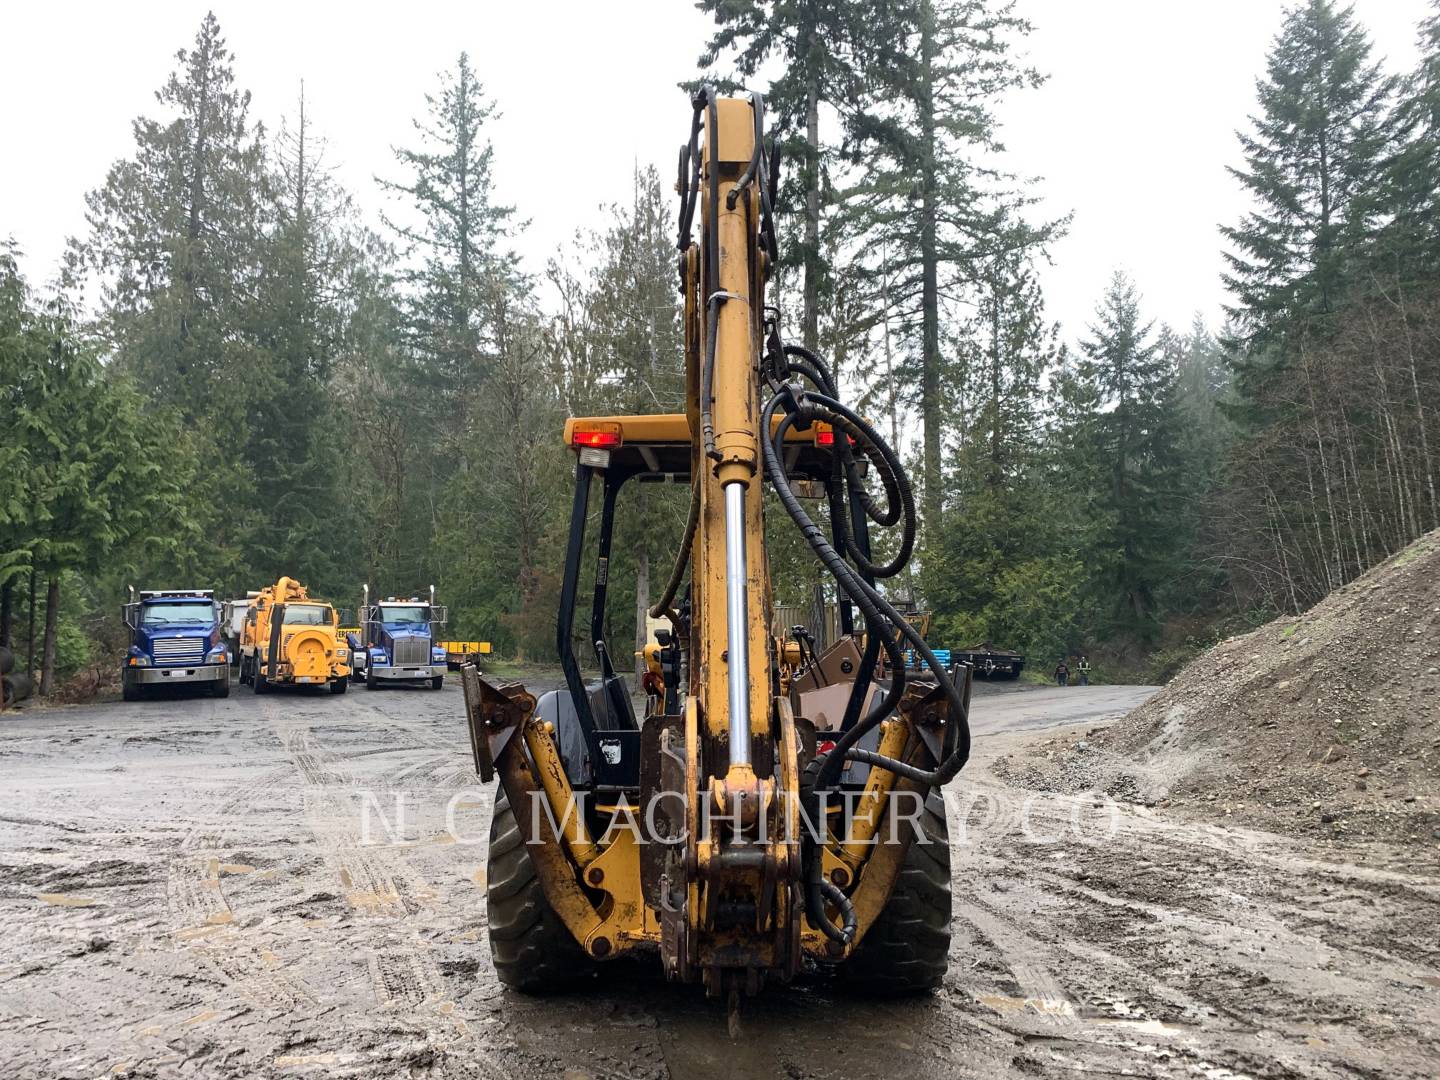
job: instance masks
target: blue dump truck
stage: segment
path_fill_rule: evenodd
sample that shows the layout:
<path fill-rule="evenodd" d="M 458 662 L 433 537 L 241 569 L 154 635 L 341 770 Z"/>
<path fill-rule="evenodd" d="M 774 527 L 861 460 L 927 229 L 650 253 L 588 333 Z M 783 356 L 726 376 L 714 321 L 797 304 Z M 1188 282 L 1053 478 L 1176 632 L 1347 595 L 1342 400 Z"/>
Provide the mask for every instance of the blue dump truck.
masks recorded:
<path fill-rule="evenodd" d="M 430 587 L 428 597 L 390 597 L 375 603 L 370 602 L 369 586 L 365 584 L 361 608 L 361 627 L 364 673 L 367 690 L 376 690 L 387 684 L 427 684 L 433 689 L 441 689 L 447 666 L 446 652 L 437 639 L 436 629 L 446 622 L 445 608 L 436 606 L 434 585 Z"/>
<path fill-rule="evenodd" d="M 210 590 L 136 590 L 130 587 L 130 602 L 123 606 L 124 621 L 130 632 L 130 644 L 121 672 L 123 698 L 127 701 L 139 700 L 149 687 L 184 684 L 220 697 L 228 696 L 230 683 L 229 653 L 221 635 L 221 607 Z"/>

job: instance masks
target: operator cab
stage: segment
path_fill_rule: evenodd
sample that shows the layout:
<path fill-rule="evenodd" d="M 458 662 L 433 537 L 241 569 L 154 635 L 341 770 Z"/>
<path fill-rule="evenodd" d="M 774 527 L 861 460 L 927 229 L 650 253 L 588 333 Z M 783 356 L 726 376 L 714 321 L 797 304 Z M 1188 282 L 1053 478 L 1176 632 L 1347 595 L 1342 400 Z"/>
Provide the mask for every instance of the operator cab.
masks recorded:
<path fill-rule="evenodd" d="M 616 501 L 626 482 L 690 484 L 694 441 L 685 413 L 572 418 L 565 422 L 565 443 L 577 453 L 576 479 L 557 623 L 557 648 L 567 686 L 539 697 L 536 715 L 555 724 L 562 758 L 571 786 L 604 790 L 624 790 L 639 787 L 640 731 L 627 678 L 617 671 L 605 642 L 604 629 Z M 574 623 L 584 563 L 592 482 L 600 481 L 602 503 L 594 556 L 594 582 L 588 633 L 599 677 L 586 682 L 574 649 Z M 786 432 L 787 470 L 790 475 L 822 483 L 831 476 L 833 431 L 818 423 L 809 430 Z M 661 695 L 666 704 L 675 702 L 672 695 Z"/>

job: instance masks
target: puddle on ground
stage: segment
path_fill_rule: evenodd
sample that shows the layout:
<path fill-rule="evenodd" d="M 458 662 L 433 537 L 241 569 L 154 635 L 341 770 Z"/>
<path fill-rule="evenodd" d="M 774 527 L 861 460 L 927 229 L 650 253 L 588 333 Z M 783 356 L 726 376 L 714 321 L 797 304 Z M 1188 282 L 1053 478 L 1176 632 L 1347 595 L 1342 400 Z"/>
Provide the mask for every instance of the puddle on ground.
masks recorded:
<path fill-rule="evenodd" d="M 1102 1018 L 1089 1018 L 1086 1022 L 1107 1027 L 1114 1027 L 1137 1033 L 1151 1035 L 1185 1035 L 1191 1033 L 1191 1029 L 1184 1026 L 1153 1019 L 1141 1019 L 1100 1017 Z"/>
<path fill-rule="evenodd" d="M 228 910 L 214 912 L 207 916 L 203 924 L 178 930 L 175 934 L 176 940 L 187 941 L 210 936 L 221 932 L 235 921 L 235 916 L 233 912 Z"/>
<path fill-rule="evenodd" d="M 1073 1006 L 1069 1001 L 1062 999 L 1036 998 L 1032 997 L 1024 998 L 995 995 L 987 995 L 976 998 L 980 1003 L 1003 1015 L 1013 1015 L 1029 1012 L 1044 1016 L 1074 1018 L 1075 1014 Z"/>
<path fill-rule="evenodd" d="M 391 909 L 404 910 L 404 901 L 399 891 L 389 890 L 381 891 L 375 890 L 349 891 L 345 898 L 351 906 L 363 912 L 370 912 Z"/>
<path fill-rule="evenodd" d="M 1031 1014 L 1050 1019 L 1058 1018 L 1090 1025 L 1149 1035 L 1174 1036 L 1191 1034 L 1191 1027 L 1149 1018 L 1123 1001 L 1113 1002 L 1112 1007 L 1121 1015 L 1113 1016 L 1099 1016 L 1079 1015 L 1070 1000 L 1059 998 L 1016 997 L 997 995 L 977 996 L 978 1002 L 1003 1015 L 1016 1015 Z"/>
<path fill-rule="evenodd" d="M 338 1055 L 333 1052 L 316 1054 L 302 1055 L 284 1055 L 276 1057 L 272 1063 L 277 1067 L 294 1067 L 316 1065 L 334 1065 L 338 1059 Z"/>
<path fill-rule="evenodd" d="M 49 905 L 67 907 L 87 907 L 96 905 L 100 902 L 94 899 L 61 893 L 42 893 L 36 897 Z"/>

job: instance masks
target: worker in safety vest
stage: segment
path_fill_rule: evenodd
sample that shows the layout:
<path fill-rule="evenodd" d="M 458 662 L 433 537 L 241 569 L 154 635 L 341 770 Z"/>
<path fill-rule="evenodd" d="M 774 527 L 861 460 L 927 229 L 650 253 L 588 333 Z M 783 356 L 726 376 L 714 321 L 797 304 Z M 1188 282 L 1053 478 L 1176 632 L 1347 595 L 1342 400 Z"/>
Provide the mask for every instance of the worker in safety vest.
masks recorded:
<path fill-rule="evenodd" d="M 1078 678 L 1078 685 L 1083 686 L 1088 686 L 1091 667 L 1088 661 L 1088 658 L 1082 655 L 1079 659 L 1076 667 Z"/>

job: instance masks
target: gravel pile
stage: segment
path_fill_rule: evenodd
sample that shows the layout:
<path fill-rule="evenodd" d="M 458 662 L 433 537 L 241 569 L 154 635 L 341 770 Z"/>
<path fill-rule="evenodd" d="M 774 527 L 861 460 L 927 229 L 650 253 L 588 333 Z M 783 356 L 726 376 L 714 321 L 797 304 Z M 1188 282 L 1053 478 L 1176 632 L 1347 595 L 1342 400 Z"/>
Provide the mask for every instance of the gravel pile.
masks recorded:
<path fill-rule="evenodd" d="M 1272 830 L 1440 844 L 1440 530 L 1429 534 L 1297 618 L 1283 617 L 1249 634 L 1223 642 L 1198 658 L 1153 699 L 1105 730 L 1044 742 L 1000 765 L 1013 780 L 1051 790 L 1099 790 L 1134 801 L 1193 810 Z"/>

